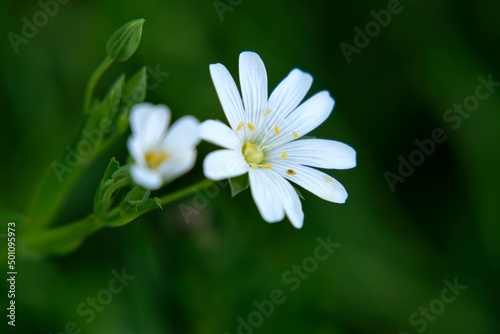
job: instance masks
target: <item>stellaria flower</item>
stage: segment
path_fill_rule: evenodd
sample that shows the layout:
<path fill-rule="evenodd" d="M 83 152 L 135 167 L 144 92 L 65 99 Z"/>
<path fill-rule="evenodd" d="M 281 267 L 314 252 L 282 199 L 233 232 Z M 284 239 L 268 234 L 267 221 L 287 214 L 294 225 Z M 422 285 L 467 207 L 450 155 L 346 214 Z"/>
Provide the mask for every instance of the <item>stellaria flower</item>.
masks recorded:
<path fill-rule="evenodd" d="M 159 189 L 164 183 L 172 180 L 186 173 L 194 166 L 196 158 L 196 146 L 200 140 L 198 135 L 199 123 L 193 116 L 184 116 L 178 120 L 168 129 L 171 116 L 169 108 L 163 105 L 154 105 L 147 103 L 141 103 L 134 106 L 130 113 L 130 124 L 132 133 L 127 142 L 128 149 L 134 161 L 130 169 L 132 177 L 135 183 L 149 190 Z"/>
<path fill-rule="evenodd" d="M 207 178 L 217 180 L 236 177 L 248 173 L 252 196 L 264 220 L 270 223 L 283 220 L 285 215 L 296 228 L 302 228 L 304 216 L 298 194 L 289 181 L 293 182 L 327 201 L 338 203 L 344 203 L 347 197 L 346 189 L 336 180 L 330 176 L 311 167 L 330 169 L 346 169 L 356 167 L 356 152 L 350 146 L 337 141 L 318 139 L 299 139 L 324 122 L 330 114 L 334 106 L 334 101 L 327 91 L 319 92 L 301 104 L 313 81 L 312 76 L 295 68 L 276 88 L 268 99 L 266 69 L 260 57 L 254 52 L 242 52 L 239 59 L 239 70 L 242 98 L 239 93 L 236 84 L 223 64 L 210 64 L 210 71 L 217 93 L 230 127 L 218 121 L 208 120 L 200 125 L 200 138 L 224 148 L 208 154 L 204 161 L 204 173 Z"/>

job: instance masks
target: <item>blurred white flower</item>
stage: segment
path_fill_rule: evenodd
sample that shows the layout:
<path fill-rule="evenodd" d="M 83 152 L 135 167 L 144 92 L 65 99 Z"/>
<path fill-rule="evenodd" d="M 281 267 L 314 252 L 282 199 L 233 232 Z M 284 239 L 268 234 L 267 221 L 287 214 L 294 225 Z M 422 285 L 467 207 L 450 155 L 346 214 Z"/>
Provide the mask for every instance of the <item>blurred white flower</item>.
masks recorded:
<path fill-rule="evenodd" d="M 300 105 L 313 81 L 312 76 L 295 68 L 276 88 L 268 99 L 266 69 L 260 57 L 254 52 L 242 52 L 239 59 L 239 70 L 242 98 L 239 93 L 236 84 L 223 64 L 210 64 L 210 71 L 216 90 L 230 127 L 218 121 L 208 120 L 200 125 L 200 138 L 224 148 L 210 153 L 204 161 L 204 173 L 209 179 L 218 180 L 235 177 L 248 173 L 252 196 L 264 220 L 270 223 L 283 220 L 285 215 L 296 228 L 302 227 L 304 217 L 299 196 L 288 180 L 293 182 L 327 201 L 339 203 L 344 203 L 347 197 L 346 189 L 336 180 L 330 176 L 311 167 L 330 169 L 348 169 L 356 166 L 356 151 L 349 146 L 337 141 L 318 139 L 298 139 L 317 127 L 327 119 L 334 106 L 334 101 L 327 91 L 319 92 Z"/>
<path fill-rule="evenodd" d="M 127 142 L 128 149 L 134 161 L 130 168 L 132 178 L 136 184 L 150 190 L 157 190 L 164 184 L 188 172 L 194 166 L 197 154 L 196 147 L 200 140 L 198 135 L 199 123 L 193 116 L 185 116 L 179 119 L 168 129 L 171 117 L 170 109 L 163 105 L 154 105 L 147 103 L 141 103 L 134 106 L 130 112 L 130 124 L 132 133 Z"/>

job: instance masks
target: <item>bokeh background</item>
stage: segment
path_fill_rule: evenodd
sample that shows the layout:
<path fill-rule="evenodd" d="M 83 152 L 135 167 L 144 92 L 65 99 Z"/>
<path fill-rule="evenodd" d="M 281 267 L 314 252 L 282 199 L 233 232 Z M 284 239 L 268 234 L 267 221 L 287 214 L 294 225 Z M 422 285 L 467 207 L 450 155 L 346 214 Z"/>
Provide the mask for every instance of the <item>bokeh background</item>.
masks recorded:
<path fill-rule="evenodd" d="M 238 56 L 244 49 L 258 52 L 267 66 L 270 90 L 295 66 L 312 74 L 315 80 L 310 94 L 326 88 L 338 102 L 331 117 L 311 134 L 350 143 L 358 152 L 358 166 L 352 170 L 328 172 L 346 186 L 350 197 L 345 205 L 329 204 L 304 191 L 305 224 L 301 230 L 294 229 L 288 221 L 269 225 L 261 219 L 248 190 L 232 200 L 228 186 L 199 206 L 187 223 L 178 207 L 180 202 L 193 207 L 199 200 L 191 197 L 143 216 L 125 227 L 103 230 L 88 238 L 78 250 L 66 256 L 35 259 L 18 255 L 16 328 L 6 327 L 6 317 L 2 314 L 2 333 L 64 333 L 68 322 L 74 321 L 82 333 L 238 333 L 239 320 L 253 315 L 259 326 L 239 330 L 243 333 L 322 333 L 349 334 L 380 333 L 498 333 L 500 229 L 499 189 L 500 97 L 498 87 L 470 113 L 456 130 L 443 117 L 449 108 L 476 94 L 480 76 L 500 82 L 500 1 L 400 1 L 401 11 L 348 61 L 339 46 L 342 42 L 355 46 L 355 27 L 362 29 L 374 19 L 370 12 L 386 9 L 390 1 L 220 1 L 231 8 L 219 16 L 212 0 L 184 1 L 72 1 L 60 5 L 58 13 L 15 53 L 7 35 L 10 31 L 20 35 L 24 17 L 29 19 L 42 8 L 36 1 L 0 1 L 2 39 L 0 81 L 1 142 L 0 187 L 2 271 L 6 271 L 5 224 L 22 214 L 42 173 L 77 132 L 81 116 L 83 93 L 89 76 L 104 56 L 104 44 L 113 31 L 133 18 L 146 18 L 142 41 L 135 55 L 125 63 L 114 64 L 99 83 L 96 93 L 102 95 L 120 73 L 131 75 L 144 66 L 164 74 L 147 96 L 147 102 L 169 104 L 175 118 L 191 113 L 201 120 L 224 117 L 209 75 L 208 64 L 222 62 L 236 77 Z M 90 213 L 93 193 L 110 156 L 126 161 L 125 137 L 91 166 L 66 203 L 60 223 L 80 218 Z M 397 173 L 400 155 L 407 159 L 417 147 L 414 141 L 428 139 L 435 128 L 443 129 L 448 138 L 392 192 L 383 173 Z M 87 323 L 76 311 L 79 304 L 97 295 L 122 268 L 135 278 Z M 341 245 L 292 291 L 282 275 L 314 254 L 319 238 L 328 239 Z M 216 147 L 203 142 L 199 147 L 199 162 L 190 174 L 157 193 L 164 194 L 202 179 L 201 158 Z M 282 290 L 286 300 L 259 323 L 254 302 L 267 300 L 274 289 Z M 452 303 L 440 303 L 446 280 L 467 286 Z M 1 309 L 7 312 L 6 283 L 2 278 Z M 417 314 L 431 305 L 430 318 Z"/>

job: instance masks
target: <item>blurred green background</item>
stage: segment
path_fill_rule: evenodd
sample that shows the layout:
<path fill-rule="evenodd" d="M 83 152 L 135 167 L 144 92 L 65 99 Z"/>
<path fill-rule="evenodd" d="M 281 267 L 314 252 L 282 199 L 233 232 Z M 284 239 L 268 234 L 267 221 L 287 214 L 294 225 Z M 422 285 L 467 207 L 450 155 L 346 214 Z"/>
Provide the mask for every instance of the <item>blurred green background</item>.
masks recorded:
<path fill-rule="evenodd" d="M 455 130 L 443 117 L 447 110 L 476 94 L 480 76 L 500 82 L 500 1 L 402 1 L 390 23 L 371 38 L 368 45 L 351 54 L 349 64 L 339 45 L 343 42 L 355 46 L 355 27 L 362 29 L 391 2 L 221 0 L 229 9 L 219 16 L 212 0 L 194 1 L 73 1 L 59 5 L 58 13 L 16 52 L 6 36 L 1 44 L 0 101 L 1 119 L 0 210 L 9 213 L 2 216 L 1 269 L 6 272 L 5 224 L 23 212 L 44 171 L 79 129 L 84 88 L 92 71 L 104 56 L 104 44 L 113 31 L 133 18 L 146 18 L 140 48 L 127 63 L 114 64 L 96 87 L 101 97 L 120 72 L 130 76 L 143 66 L 163 73 L 158 81 L 152 75 L 146 101 L 170 105 L 174 119 L 189 113 L 201 120 L 224 117 L 207 69 L 209 64 L 221 61 L 235 77 L 239 52 L 255 50 L 263 59 L 268 71 L 270 92 L 294 66 L 312 74 L 315 80 L 309 95 L 326 88 L 338 102 L 332 115 L 313 135 L 347 142 L 357 150 L 358 166 L 352 170 L 328 172 L 345 185 L 350 197 L 345 205 L 327 203 L 304 191 L 305 227 L 296 231 L 288 221 L 267 225 L 260 216 L 248 190 L 231 200 L 229 188 L 220 188 L 217 197 L 187 197 L 181 202 L 150 213 L 124 227 L 99 231 L 69 256 L 40 259 L 17 257 L 16 328 L 8 327 L 2 313 L 2 333 L 64 333 L 68 323 L 86 333 L 325 333 L 352 334 L 377 333 L 498 333 L 500 234 L 499 176 L 500 150 L 500 94 L 494 90 Z M 125 137 L 91 166 L 67 202 L 60 223 L 82 218 L 90 212 L 94 191 L 110 156 L 126 162 Z M 448 138 L 392 192 L 383 173 L 397 173 L 400 155 L 407 159 L 417 147 L 414 141 L 430 138 L 434 128 L 442 128 Z M 23 16 L 30 20 L 42 7 L 35 1 L 1 1 L 0 8 L 2 34 L 21 33 Z M 76 310 L 87 298 L 110 297 L 105 293 L 114 271 L 123 270 L 136 277 L 89 321 Z M 341 245 L 304 278 L 287 272 L 313 255 L 319 238 L 328 239 Z M 199 147 L 199 161 L 191 173 L 160 191 L 159 195 L 203 179 L 200 159 L 216 147 L 203 142 Z M 269 299 L 275 289 L 283 291 L 286 300 L 259 318 L 257 304 Z M 450 303 L 442 303 L 442 291 L 455 280 L 468 287 Z M 200 207 L 187 224 L 177 204 Z M 7 308 L 6 281 L 2 279 L 1 310 Z M 282 275 L 297 278 L 301 285 L 293 291 Z M 241 327 L 241 320 L 255 324 Z"/>

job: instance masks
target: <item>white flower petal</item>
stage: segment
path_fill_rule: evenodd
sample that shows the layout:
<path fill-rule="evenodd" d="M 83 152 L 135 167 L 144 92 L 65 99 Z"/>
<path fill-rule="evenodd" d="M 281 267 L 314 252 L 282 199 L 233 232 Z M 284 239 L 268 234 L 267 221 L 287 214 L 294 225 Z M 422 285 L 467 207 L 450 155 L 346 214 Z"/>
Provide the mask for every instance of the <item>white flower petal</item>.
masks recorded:
<path fill-rule="evenodd" d="M 176 121 L 169 129 L 161 146 L 166 148 L 168 151 L 170 147 L 176 147 L 180 146 L 185 147 L 193 147 L 197 145 L 200 141 L 199 132 L 199 122 L 195 117 L 191 116 L 183 116 Z"/>
<path fill-rule="evenodd" d="M 267 108 L 267 101 L 268 97 L 267 92 L 267 73 L 263 62 L 257 54 L 253 52 L 241 52 L 239 59 L 239 72 L 240 82 L 244 105 L 247 118 L 252 125 L 257 125 Z"/>
<path fill-rule="evenodd" d="M 149 103 L 140 103 L 133 107 L 130 112 L 130 125 L 132 130 L 132 134 L 139 140 L 143 149 L 147 150 L 151 147 L 158 144 L 165 134 L 169 124 L 171 112 L 170 112 L 169 108 L 163 105 L 153 105 Z"/>
<path fill-rule="evenodd" d="M 218 150 L 208 154 L 204 161 L 203 167 L 205 176 L 210 179 L 216 181 L 238 176 L 242 175 L 248 171 L 248 164 L 245 160 L 241 152 L 230 150 Z"/>
<path fill-rule="evenodd" d="M 260 213 L 266 221 L 270 223 L 280 221 L 284 218 L 285 212 L 292 225 L 298 228 L 302 228 L 304 217 L 300 200 L 295 190 L 289 182 L 284 179 L 281 175 L 272 170 L 266 169 L 249 169 L 249 177 L 252 194 Z"/>
<path fill-rule="evenodd" d="M 130 136 L 127 141 L 127 147 L 130 153 L 136 164 L 140 166 L 146 166 L 145 155 L 145 153 L 140 145 L 139 139 L 138 141 L 136 137 Z"/>
<path fill-rule="evenodd" d="M 169 156 L 158 168 L 158 170 L 162 176 L 165 181 L 170 181 L 179 177 L 187 173 L 194 167 L 196 160 L 197 153 L 193 146 L 182 146 L 173 151 L 168 151 Z"/>
<path fill-rule="evenodd" d="M 280 130 L 280 135 L 270 139 L 269 145 L 278 141 L 287 142 L 294 140 L 305 135 L 317 127 L 325 121 L 331 113 L 334 106 L 334 101 L 327 91 L 323 91 L 314 95 L 302 104 L 284 119 L 283 119 L 281 124 L 279 124 Z"/>
<path fill-rule="evenodd" d="M 280 191 L 277 194 L 284 208 L 286 214 L 293 226 L 297 228 L 301 228 L 303 224 L 304 216 L 300 199 L 296 191 L 291 184 L 287 181 L 280 175 L 273 171 L 276 176 L 276 180 L 280 187 Z"/>
<path fill-rule="evenodd" d="M 285 117 L 293 111 L 300 103 L 304 98 L 311 86 L 313 81 L 313 79 L 311 75 L 298 69 L 293 69 L 288 75 L 274 90 L 271 95 L 268 102 L 269 114 L 266 119 L 266 123 L 272 126 L 280 123 L 281 119 Z"/>
<path fill-rule="evenodd" d="M 262 217 L 266 222 L 271 223 L 277 222 L 283 220 L 285 215 L 285 212 L 279 196 L 276 195 L 279 194 L 280 190 L 276 184 L 276 177 L 272 177 L 272 174 L 265 170 L 259 169 L 255 169 L 249 168 L 249 177 L 251 192 L 258 209 Z"/>
<path fill-rule="evenodd" d="M 145 168 L 136 165 L 132 165 L 130 169 L 131 176 L 135 183 L 142 187 L 146 189 L 153 190 L 157 190 L 162 186 L 163 182 L 162 176 L 159 172 Z"/>
<path fill-rule="evenodd" d="M 303 139 L 281 145 L 270 150 L 266 156 L 267 161 L 278 161 L 282 160 L 283 155 L 286 151 L 286 157 L 283 161 L 287 163 L 304 165 L 312 167 L 331 169 L 348 169 L 356 166 L 356 151 L 351 147 L 343 143 L 337 141 L 320 139 Z"/>
<path fill-rule="evenodd" d="M 203 122 L 200 126 L 199 131 L 200 138 L 206 141 L 219 146 L 237 151 L 239 149 L 241 149 L 241 143 L 239 138 L 233 130 L 223 123 L 218 121 L 208 120 Z"/>
<path fill-rule="evenodd" d="M 244 116 L 242 100 L 235 83 L 225 66 L 221 64 L 212 64 L 210 67 L 211 76 L 221 104 L 227 119 L 231 127 L 235 130 L 240 122 L 244 120 Z"/>
<path fill-rule="evenodd" d="M 348 196 L 346 191 L 342 184 L 330 176 L 324 173 L 309 167 L 283 163 L 275 163 L 272 170 L 275 170 L 281 175 L 287 179 L 295 183 L 319 197 L 330 202 L 340 203 L 344 203 Z"/>

